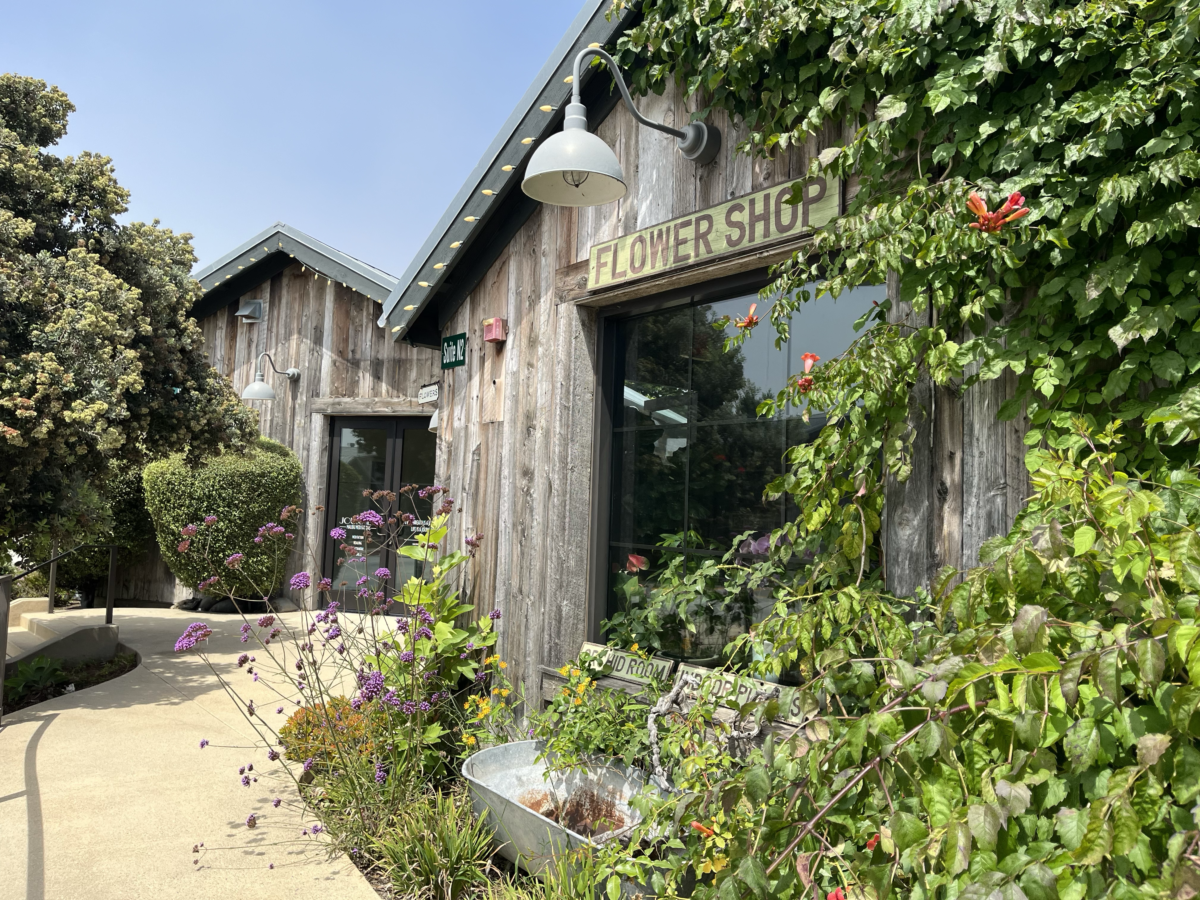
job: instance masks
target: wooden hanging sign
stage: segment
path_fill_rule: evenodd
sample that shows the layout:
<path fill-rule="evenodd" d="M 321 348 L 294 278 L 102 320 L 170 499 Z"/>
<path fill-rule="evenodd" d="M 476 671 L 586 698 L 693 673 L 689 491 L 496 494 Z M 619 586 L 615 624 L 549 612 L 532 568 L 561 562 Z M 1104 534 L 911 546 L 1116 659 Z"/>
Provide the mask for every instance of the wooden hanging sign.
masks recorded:
<path fill-rule="evenodd" d="M 642 658 L 636 654 L 609 648 L 595 643 L 583 643 L 581 650 L 601 657 L 603 663 L 612 666 L 611 675 L 617 677 L 642 683 L 647 683 L 654 679 L 665 680 L 674 664 L 672 660 L 660 657 Z"/>
<path fill-rule="evenodd" d="M 793 687 L 785 687 L 745 677 L 737 677 L 728 673 L 720 673 L 718 686 L 713 696 L 721 705 L 731 708 L 738 708 L 751 701 L 765 702 L 776 698 L 779 705 L 775 722 L 791 725 L 800 725 L 814 717 L 819 709 L 815 696 L 809 691 Z M 697 666 L 681 664 L 676 674 L 676 679 L 691 674 L 701 681 L 714 674 L 713 670 Z"/>
<path fill-rule="evenodd" d="M 841 180 L 819 176 L 803 182 L 802 201 L 794 205 L 785 202 L 793 194 L 792 183 L 772 187 L 657 225 L 593 245 L 590 252 L 587 286 L 589 291 L 605 288 L 687 267 L 721 257 L 758 249 L 784 240 L 793 239 L 826 224 L 840 213 Z"/>

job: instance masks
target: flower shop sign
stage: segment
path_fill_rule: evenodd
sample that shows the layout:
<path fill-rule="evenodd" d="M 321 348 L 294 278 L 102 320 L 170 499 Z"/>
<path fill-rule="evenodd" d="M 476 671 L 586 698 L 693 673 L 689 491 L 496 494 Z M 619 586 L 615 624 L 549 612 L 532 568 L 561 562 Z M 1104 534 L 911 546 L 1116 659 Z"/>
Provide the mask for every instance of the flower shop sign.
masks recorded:
<path fill-rule="evenodd" d="M 722 257 L 763 247 L 810 232 L 835 218 L 839 214 L 841 189 L 840 179 L 819 176 L 805 181 L 768 188 L 689 215 L 593 245 L 590 252 L 587 287 L 589 291 L 675 270 Z M 788 202 L 795 195 L 797 203 Z"/>

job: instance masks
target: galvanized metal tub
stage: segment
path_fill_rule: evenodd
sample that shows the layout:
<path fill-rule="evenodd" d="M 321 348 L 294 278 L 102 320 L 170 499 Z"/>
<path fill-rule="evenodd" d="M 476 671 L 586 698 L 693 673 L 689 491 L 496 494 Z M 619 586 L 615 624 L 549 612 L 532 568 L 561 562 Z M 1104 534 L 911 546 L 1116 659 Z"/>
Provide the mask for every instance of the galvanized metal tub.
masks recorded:
<path fill-rule="evenodd" d="M 560 856 L 576 848 L 619 836 L 640 822 L 641 815 L 629 806 L 629 800 L 646 786 L 639 773 L 620 765 L 595 765 L 567 771 L 549 771 L 545 762 L 536 759 L 545 747 L 542 741 L 524 741 L 485 748 L 465 761 L 461 770 L 469 786 L 475 814 L 485 819 L 494 830 L 501 855 L 532 874 L 540 874 L 554 856 Z"/>

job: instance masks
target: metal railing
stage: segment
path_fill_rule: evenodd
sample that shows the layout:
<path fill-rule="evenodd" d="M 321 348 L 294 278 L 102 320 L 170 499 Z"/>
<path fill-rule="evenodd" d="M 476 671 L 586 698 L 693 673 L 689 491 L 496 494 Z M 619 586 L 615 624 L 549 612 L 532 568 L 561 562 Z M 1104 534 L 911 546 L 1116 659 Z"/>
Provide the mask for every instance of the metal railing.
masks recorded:
<path fill-rule="evenodd" d="M 4 659 L 4 665 L 0 669 L 0 721 L 2 721 L 4 706 L 4 673 L 7 666 L 7 650 L 9 623 L 9 613 L 12 601 L 13 583 L 49 565 L 50 569 L 48 576 L 49 588 L 48 611 L 53 612 L 57 575 L 57 562 L 67 556 L 92 545 L 82 544 L 60 554 L 56 553 L 57 545 L 52 545 L 50 559 L 21 573 L 14 575 L 0 575 L 0 659 Z M 110 551 L 107 585 L 105 624 L 112 625 L 116 585 L 117 553 L 119 548 L 114 545 L 108 545 Z"/>

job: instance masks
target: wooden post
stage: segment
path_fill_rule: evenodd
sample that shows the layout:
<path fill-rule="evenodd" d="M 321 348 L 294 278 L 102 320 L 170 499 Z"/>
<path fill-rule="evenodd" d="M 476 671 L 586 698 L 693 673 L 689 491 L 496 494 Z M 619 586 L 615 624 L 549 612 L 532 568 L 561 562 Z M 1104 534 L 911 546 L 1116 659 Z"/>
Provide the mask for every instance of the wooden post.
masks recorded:
<path fill-rule="evenodd" d="M 107 589 L 105 624 L 112 625 L 116 585 L 117 553 L 117 547 L 114 545 L 110 547 L 110 554 Z"/>
<path fill-rule="evenodd" d="M 57 562 L 55 559 L 58 554 L 58 546 L 57 541 L 52 541 L 50 552 L 51 562 L 49 567 L 48 582 L 48 604 L 47 613 L 53 614 L 55 609 L 56 579 L 57 581 Z"/>
<path fill-rule="evenodd" d="M 7 655 L 8 623 L 11 594 L 12 576 L 3 574 L 0 578 L 0 660 L 6 661 Z M 4 695 L 4 665 L 0 661 L 0 720 L 2 720 Z"/>

